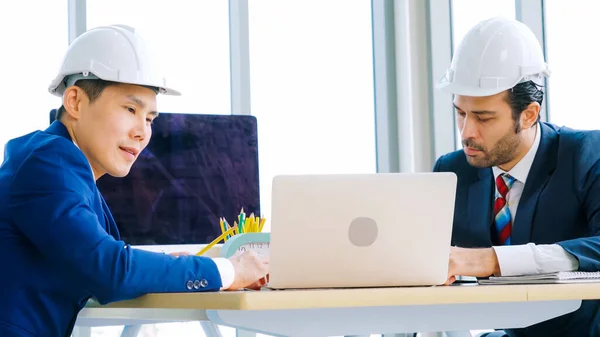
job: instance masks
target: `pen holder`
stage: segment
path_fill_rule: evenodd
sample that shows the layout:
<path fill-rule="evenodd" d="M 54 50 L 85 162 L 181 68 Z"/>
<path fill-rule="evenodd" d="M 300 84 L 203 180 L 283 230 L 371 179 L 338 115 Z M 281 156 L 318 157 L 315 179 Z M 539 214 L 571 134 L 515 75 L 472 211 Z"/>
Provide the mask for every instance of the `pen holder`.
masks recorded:
<path fill-rule="evenodd" d="M 256 234 L 266 234 L 261 232 L 266 221 L 265 217 L 255 217 L 253 213 L 248 217 L 244 214 L 243 209 L 238 217 L 239 223 L 235 221 L 231 227 L 225 218 L 220 218 L 219 221 L 222 234 L 197 253 L 198 256 L 204 255 L 217 244 L 223 240 L 226 244 L 232 240 L 245 235 L 252 234 L 251 238 L 257 238 L 263 241 L 256 241 L 259 242 L 269 242 L 270 235 L 264 236 L 253 236 Z"/>
<path fill-rule="evenodd" d="M 241 252 L 251 250 L 260 255 L 267 256 L 269 255 L 270 238 L 270 233 L 245 233 L 241 234 L 235 235 L 224 243 L 220 250 L 220 256 L 223 257 L 228 258 L 234 255 L 238 252 Z"/>

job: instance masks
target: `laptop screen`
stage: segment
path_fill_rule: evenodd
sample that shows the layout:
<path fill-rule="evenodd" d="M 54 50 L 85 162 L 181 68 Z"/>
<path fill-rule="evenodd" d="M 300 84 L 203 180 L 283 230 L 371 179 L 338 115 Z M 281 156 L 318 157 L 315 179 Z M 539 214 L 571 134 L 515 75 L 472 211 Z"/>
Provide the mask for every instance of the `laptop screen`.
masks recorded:
<path fill-rule="evenodd" d="M 260 215 L 257 133 L 256 119 L 252 116 L 184 114 L 161 113 L 153 123 L 153 135 L 146 149 L 140 153 L 129 174 L 122 179 L 106 175 L 99 179 L 97 184 L 111 211 L 124 241 L 133 245 L 172 245 L 209 243 L 221 234 L 219 218 L 224 216 L 231 225 L 242 208 L 247 215 Z"/>

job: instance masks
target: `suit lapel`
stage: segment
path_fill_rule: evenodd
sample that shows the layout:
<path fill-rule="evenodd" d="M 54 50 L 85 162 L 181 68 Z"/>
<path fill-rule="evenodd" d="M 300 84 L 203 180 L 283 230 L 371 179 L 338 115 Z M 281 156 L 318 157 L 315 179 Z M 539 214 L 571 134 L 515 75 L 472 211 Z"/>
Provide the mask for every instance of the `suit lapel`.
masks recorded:
<path fill-rule="evenodd" d="M 540 144 L 526 181 L 519 203 L 517 210 L 516 218 L 513 222 L 513 228 L 511 236 L 511 245 L 525 244 L 529 242 L 532 228 L 532 224 L 535 213 L 537 201 L 556 165 L 557 148 L 558 144 L 556 131 L 542 123 L 539 123 L 541 134 Z"/>
<path fill-rule="evenodd" d="M 478 169 L 478 178 L 469 186 L 468 195 L 468 201 L 467 205 L 468 211 L 468 218 L 471 223 L 468 226 L 478 233 L 482 233 L 488 245 L 491 246 L 490 230 L 492 215 L 492 209 L 493 175 L 491 169 Z"/>

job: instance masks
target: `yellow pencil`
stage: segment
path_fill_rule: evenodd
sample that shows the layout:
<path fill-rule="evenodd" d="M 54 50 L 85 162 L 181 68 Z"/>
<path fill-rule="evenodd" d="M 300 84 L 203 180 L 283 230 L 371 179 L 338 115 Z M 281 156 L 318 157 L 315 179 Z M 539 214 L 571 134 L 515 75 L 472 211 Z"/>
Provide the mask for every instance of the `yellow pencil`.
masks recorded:
<path fill-rule="evenodd" d="M 231 226 L 230 226 L 225 218 L 223 218 L 224 224 L 224 229 L 225 227 L 226 231 L 229 231 L 231 228 Z M 234 234 L 230 234 L 226 236 L 224 240 L 225 242 Z"/>
<path fill-rule="evenodd" d="M 228 230 L 228 226 L 225 221 L 225 219 L 221 217 L 219 220 L 220 226 L 222 233 L 226 232 Z M 227 237 L 225 237 L 225 242 L 227 239 Z"/>
<path fill-rule="evenodd" d="M 251 224 L 253 224 L 255 222 L 255 218 L 254 213 L 251 213 L 249 218 L 251 219 Z M 252 231 L 252 226 L 250 226 L 249 229 L 249 231 Z"/>
<path fill-rule="evenodd" d="M 258 232 L 262 232 L 264 224 L 265 224 L 266 220 L 264 217 L 260 220 L 260 225 L 258 229 Z"/>
<path fill-rule="evenodd" d="M 228 235 L 234 232 L 234 228 L 231 228 L 225 232 L 218 237 L 210 243 L 204 248 L 199 252 L 195 255 L 199 256 L 203 255 L 205 253 L 216 244 L 220 242 L 222 240 Z"/>
<path fill-rule="evenodd" d="M 247 226 L 246 224 L 248 232 L 254 232 L 254 227 L 255 221 L 253 216 L 252 216 L 248 219 Z"/>

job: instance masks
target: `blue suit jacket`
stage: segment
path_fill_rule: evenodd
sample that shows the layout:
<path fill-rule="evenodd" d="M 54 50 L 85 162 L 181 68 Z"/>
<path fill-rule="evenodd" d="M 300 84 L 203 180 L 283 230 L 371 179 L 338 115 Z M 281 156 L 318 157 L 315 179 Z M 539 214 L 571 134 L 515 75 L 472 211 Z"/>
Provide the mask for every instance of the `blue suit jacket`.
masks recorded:
<path fill-rule="evenodd" d="M 530 243 L 543 244 L 557 243 L 579 260 L 581 271 L 600 271 L 600 131 L 577 131 L 566 128 L 558 128 L 549 124 L 541 123 L 541 141 L 527 179 L 513 224 L 511 243 L 515 245 Z M 460 150 L 441 157 L 435 164 L 434 171 L 447 171 L 456 173 L 458 177 L 452 244 L 463 247 L 491 247 L 494 187 L 492 168 L 482 169 L 474 168 L 467 162 L 464 152 Z M 505 331 L 511 336 L 600 336 L 600 301 L 583 301 L 581 308 L 575 312 L 526 328 Z"/>
<path fill-rule="evenodd" d="M 210 258 L 191 256 L 175 258 L 169 255 L 136 250 L 119 240 L 119 233 L 108 207 L 98 190 L 89 164 L 82 152 L 75 146 L 63 124 L 55 122 L 45 131 L 38 131 L 10 141 L 6 144 L 4 161 L 0 169 L 0 257 L 0 336 L 70 336 L 77 315 L 91 296 L 103 304 L 114 301 L 134 298 L 149 292 L 172 292 L 213 291 L 221 289 L 221 280 L 217 266 Z"/>

